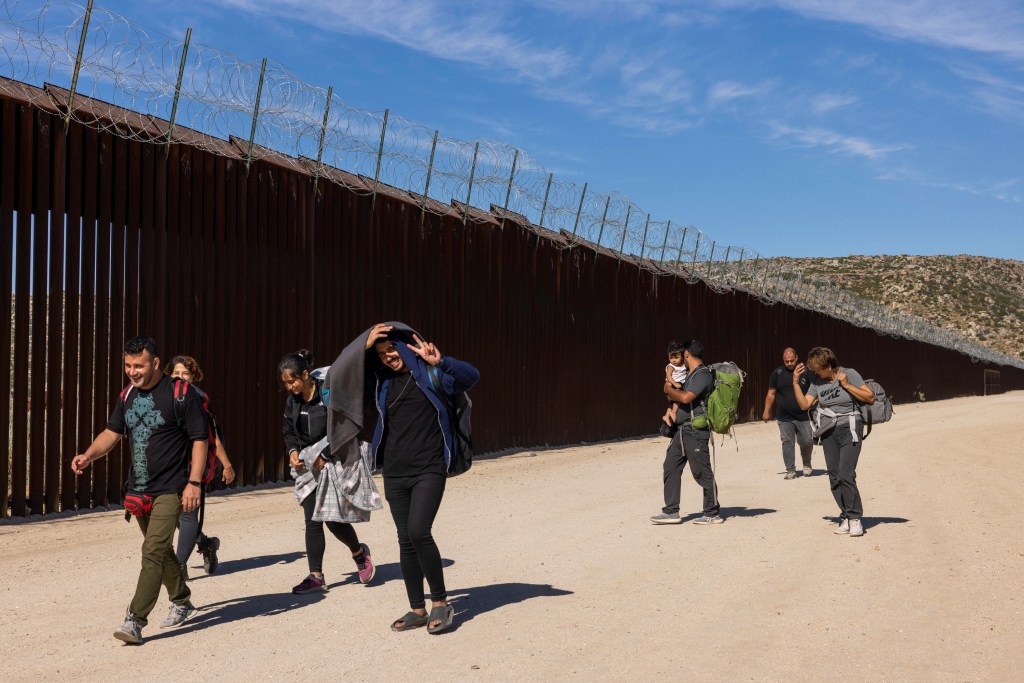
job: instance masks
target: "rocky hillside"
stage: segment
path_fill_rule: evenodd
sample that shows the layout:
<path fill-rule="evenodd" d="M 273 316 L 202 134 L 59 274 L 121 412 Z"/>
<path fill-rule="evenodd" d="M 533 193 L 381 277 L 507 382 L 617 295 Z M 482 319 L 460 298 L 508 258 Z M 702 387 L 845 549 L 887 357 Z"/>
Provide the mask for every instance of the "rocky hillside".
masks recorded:
<path fill-rule="evenodd" d="M 861 296 L 921 317 L 937 326 L 957 330 L 989 348 L 1024 359 L 1024 262 L 977 256 L 853 256 L 834 258 L 786 258 L 782 260 L 810 275 L 825 277 Z"/>

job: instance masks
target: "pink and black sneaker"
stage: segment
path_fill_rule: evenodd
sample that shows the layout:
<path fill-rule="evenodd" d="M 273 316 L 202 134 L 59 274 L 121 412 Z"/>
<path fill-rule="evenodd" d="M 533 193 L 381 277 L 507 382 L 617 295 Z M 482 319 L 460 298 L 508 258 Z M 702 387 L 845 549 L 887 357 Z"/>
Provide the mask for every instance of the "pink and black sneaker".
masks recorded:
<path fill-rule="evenodd" d="M 372 559 L 369 547 L 365 543 L 361 543 L 363 554 L 362 559 L 356 562 L 359 580 L 363 584 L 367 584 L 374 578 L 376 569 Z"/>
<path fill-rule="evenodd" d="M 310 574 L 299 584 L 292 589 L 293 594 L 306 594 L 316 592 L 327 592 L 328 588 L 324 576 L 322 575 L 318 577 L 312 574 Z"/>

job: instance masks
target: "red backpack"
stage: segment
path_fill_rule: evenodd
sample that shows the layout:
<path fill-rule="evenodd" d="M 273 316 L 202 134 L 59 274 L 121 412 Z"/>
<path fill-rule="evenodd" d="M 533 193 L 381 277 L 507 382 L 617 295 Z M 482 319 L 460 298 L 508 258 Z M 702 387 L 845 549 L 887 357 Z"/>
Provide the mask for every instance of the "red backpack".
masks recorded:
<path fill-rule="evenodd" d="M 211 483 L 221 469 L 221 464 L 217 456 L 217 437 L 219 433 L 219 428 L 214 417 L 209 409 L 209 396 L 197 387 L 193 387 L 188 381 L 178 378 L 171 378 L 174 383 L 173 396 L 174 400 L 173 406 L 176 423 L 184 431 L 185 409 L 184 404 L 188 391 L 192 390 L 199 396 L 207 423 L 207 436 L 208 452 L 207 461 L 201 481 L 205 484 Z M 134 386 L 129 384 L 120 394 L 121 401 L 125 403 Z"/>

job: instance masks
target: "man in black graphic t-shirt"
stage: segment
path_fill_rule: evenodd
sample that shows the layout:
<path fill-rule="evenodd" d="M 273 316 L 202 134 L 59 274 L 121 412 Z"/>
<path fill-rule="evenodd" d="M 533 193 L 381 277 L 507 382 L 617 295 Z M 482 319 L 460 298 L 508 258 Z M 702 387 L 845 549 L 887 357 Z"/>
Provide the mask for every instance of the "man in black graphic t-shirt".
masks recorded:
<path fill-rule="evenodd" d="M 72 470 L 81 475 L 91 463 L 107 454 L 125 434 L 130 437 L 131 466 L 129 470 L 128 495 L 145 506 L 136 517 L 143 534 L 142 567 L 136 589 L 124 623 L 114 634 L 115 638 L 131 644 L 142 643 L 141 631 L 158 599 L 161 585 L 165 586 L 172 604 L 168 617 L 161 623 L 161 627 L 178 626 L 196 612 L 190 600 L 191 593 L 184 580 L 172 546 L 173 533 L 180 514 L 196 508 L 199 504 L 201 479 L 207 459 L 207 418 L 196 391 L 186 392 L 177 414 L 174 405 L 174 380 L 161 373 L 154 340 L 147 337 L 137 337 L 126 343 L 124 355 L 125 372 L 131 383 L 128 389 L 120 396 L 104 431 L 100 433 L 86 451 L 73 459 Z"/>
<path fill-rule="evenodd" d="M 800 447 L 804 476 L 810 476 L 812 472 L 811 459 L 813 447 L 812 433 L 808 413 L 799 406 L 796 400 L 793 379 L 793 372 L 799 359 L 793 348 L 786 348 L 783 353 L 783 365 L 776 368 L 770 376 L 762 419 L 766 422 L 771 419 L 772 407 L 776 408 L 784 462 L 787 472 L 784 479 L 791 480 L 797 477 L 795 466 L 795 442 Z M 800 377 L 799 385 L 802 392 L 806 393 L 811 383 L 808 372 Z"/>

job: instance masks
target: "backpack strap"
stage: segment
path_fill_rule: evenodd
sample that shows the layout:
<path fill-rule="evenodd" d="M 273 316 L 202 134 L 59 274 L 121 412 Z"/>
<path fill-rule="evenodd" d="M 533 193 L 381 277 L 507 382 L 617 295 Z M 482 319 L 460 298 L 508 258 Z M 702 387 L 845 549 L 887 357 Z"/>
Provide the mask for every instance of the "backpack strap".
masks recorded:
<path fill-rule="evenodd" d="M 134 388 L 132 384 L 129 384 L 120 392 L 119 397 L 122 403 L 126 402 L 133 388 Z"/>
<path fill-rule="evenodd" d="M 185 418 L 184 414 L 185 410 L 185 400 L 190 384 L 185 380 L 176 377 L 173 393 L 173 408 L 176 422 L 179 428 L 184 428 Z"/>

